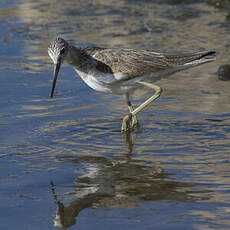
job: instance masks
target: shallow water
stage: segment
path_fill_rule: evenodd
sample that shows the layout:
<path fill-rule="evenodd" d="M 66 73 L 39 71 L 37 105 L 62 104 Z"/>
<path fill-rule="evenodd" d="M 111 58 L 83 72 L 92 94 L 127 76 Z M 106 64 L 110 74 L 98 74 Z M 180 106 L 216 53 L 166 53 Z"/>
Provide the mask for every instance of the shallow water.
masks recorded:
<path fill-rule="evenodd" d="M 229 46 L 230 36 L 229 29 L 228 0 L 216 5 L 211 1 L 142 1 L 128 0 L 118 1 L 108 0 L 64 1 L 2 1 L 0 3 L 1 46 L 0 61 L 1 95 L 0 106 L 0 191 L 1 207 L 0 222 L 1 229 L 55 229 L 59 227 L 71 229 L 186 229 L 230 229 L 230 141 L 230 122 L 229 83 L 218 80 L 216 72 L 219 66 L 229 62 Z M 139 129 L 124 136 L 120 132 L 121 118 L 128 112 L 122 97 L 111 95 L 106 95 L 93 91 L 84 84 L 70 67 L 62 67 L 58 81 L 54 99 L 49 99 L 52 81 L 52 73 L 53 67 L 47 53 L 47 45 L 58 34 L 78 46 L 99 45 L 110 47 L 153 48 L 154 50 L 175 53 L 179 51 L 214 50 L 218 52 L 217 61 L 187 71 L 181 72 L 157 83 L 164 88 L 162 97 L 139 115 L 140 125 Z M 135 105 L 140 103 L 152 93 L 138 90 L 134 98 Z"/>

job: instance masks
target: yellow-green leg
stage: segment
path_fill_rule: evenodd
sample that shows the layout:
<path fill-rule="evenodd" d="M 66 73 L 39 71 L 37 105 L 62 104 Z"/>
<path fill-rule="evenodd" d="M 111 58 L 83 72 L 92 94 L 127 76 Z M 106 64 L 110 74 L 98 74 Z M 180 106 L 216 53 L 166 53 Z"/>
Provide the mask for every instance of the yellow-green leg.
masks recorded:
<path fill-rule="evenodd" d="M 126 94 L 126 103 L 127 103 L 130 114 L 134 111 L 134 108 L 130 100 L 129 95 L 130 94 Z M 131 117 L 132 119 L 131 127 L 133 128 L 138 126 L 138 120 L 136 115 L 134 115 Z"/>
<path fill-rule="evenodd" d="M 132 120 L 131 127 L 134 128 L 138 126 L 138 120 L 136 115 L 132 115 Z M 129 106 L 128 107 L 131 114 L 134 110 L 134 107 L 131 105 Z"/>
<path fill-rule="evenodd" d="M 130 100 L 128 92 L 125 96 L 126 96 L 126 103 L 127 103 L 130 114 L 129 118 L 124 122 L 122 122 L 122 124 L 121 131 L 123 132 L 129 129 L 130 128 L 132 128 L 136 127 L 138 126 L 138 122 L 137 117 L 136 115 L 131 115 L 131 114 L 134 110 L 134 108 Z M 131 126 L 131 127 L 130 126 L 130 121 L 132 121 Z"/>
<path fill-rule="evenodd" d="M 133 126 L 133 125 L 137 125 L 138 123 L 136 114 L 141 111 L 153 101 L 157 99 L 161 95 L 162 91 L 162 88 L 158 86 L 151 83 L 144 82 L 140 81 L 139 83 L 145 86 L 154 90 L 155 91 L 154 95 L 149 98 L 143 103 L 135 109 L 133 109 L 133 107 L 130 101 L 129 102 L 129 98 L 128 93 L 126 96 L 128 105 L 130 112 L 130 114 L 125 116 L 123 119 L 121 130 L 121 132 L 125 132 L 130 128 L 129 126 L 129 122 L 132 118 L 132 128 Z"/>

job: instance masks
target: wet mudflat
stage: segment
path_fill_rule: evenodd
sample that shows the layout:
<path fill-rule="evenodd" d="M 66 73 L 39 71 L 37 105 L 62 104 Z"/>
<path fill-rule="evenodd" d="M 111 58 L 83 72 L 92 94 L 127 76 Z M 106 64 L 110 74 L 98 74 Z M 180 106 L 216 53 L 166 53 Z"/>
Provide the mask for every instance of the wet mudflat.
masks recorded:
<path fill-rule="evenodd" d="M 56 229 L 56 227 L 72 229 L 205 229 L 230 229 L 230 140 L 230 96 L 229 92 L 230 82 L 218 80 L 216 72 L 219 66 L 229 63 L 229 6 L 228 1 L 188 1 L 137 1 L 133 0 L 113 1 L 90 0 L 86 1 L 68 1 L 64 4 L 60 1 L 1 1 L 0 2 L 1 47 L 0 58 L 0 195 L 1 202 L 0 229 Z M 138 130 L 122 135 L 120 129 L 122 118 L 128 110 L 122 97 L 102 94 L 94 91 L 84 84 L 72 69 L 66 66 L 61 69 L 54 99 L 49 98 L 51 88 L 53 67 L 47 53 L 47 45 L 58 34 L 77 46 L 98 45 L 108 47 L 144 48 L 173 53 L 181 51 L 215 50 L 218 52 L 217 61 L 179 73 L 157 83 L 164 89 L 162 97 L 143 112 L 139 114 L 140 126 Z M 147 91 L 137 91 L 132 101 L 139 104 L 152 93 Z"/>

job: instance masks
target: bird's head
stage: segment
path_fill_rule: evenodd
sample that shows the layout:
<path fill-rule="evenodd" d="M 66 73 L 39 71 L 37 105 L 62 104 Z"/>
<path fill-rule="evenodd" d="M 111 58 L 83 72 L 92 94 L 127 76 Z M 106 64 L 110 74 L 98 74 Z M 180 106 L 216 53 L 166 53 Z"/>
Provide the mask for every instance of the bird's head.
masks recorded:
<path fill-rule="evenodd" d="M 69 46 L 67 42 L 62 38 L 58 37 L 51 42 L 48 48 L 48 53 L 50 57 L 53 61 L 54 65 L 53 82 L 51 96 L 52 99 L 54 93 L 57 77 L 62 63 L 64 62 L 65 58 L 67 55 L 69 50 Z"/>

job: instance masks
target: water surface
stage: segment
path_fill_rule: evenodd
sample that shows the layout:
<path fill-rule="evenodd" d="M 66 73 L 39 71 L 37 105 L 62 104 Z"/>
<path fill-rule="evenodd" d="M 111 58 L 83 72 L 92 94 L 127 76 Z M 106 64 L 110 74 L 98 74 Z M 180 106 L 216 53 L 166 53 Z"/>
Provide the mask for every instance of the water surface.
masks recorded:
<path fill-rule="evenodd" d="M 129 0 L 115 1 L 111 0 L 65 1 L 54 0 L 50 1 L 13 1 L 1 0 L 0 4 L 1 30 L 0 76 L 1 80 L 0 97 L 0 161 L 1 229 L 57 229 L 55 227 L 73 229 L 109 229 L 230 229 L 230 159 L 229 140 L 230 122 L 229 83 L 218 80 L 216 73 L 218 66 L 229 63 L 229 18 L 227 0 L 217 6 L 213 1 L 141 1 Z M 120 128 L 122 117 L 127 114 L 127 108 L 122 97 L 102 94 L 94 91 L 84 84 L 72 69 L 66 66 L 61 69 L 54 99 L 49 98 L 52 81 L 52 64 L 47 53 L 47 45 L 58 34 L 77 46 L 97 45 L 112 47 L 144 48 L 173 53 L 181 51 L 216 50 L 218 54 L 218 61 L 179 73 L 158 83 L 164 90 L 161 98 L 139 115 L 140 125 L 139 129 L 126 135 L 121 135 Z M 152 93 L 138 90 L 133 99 L 135 105 L 140 103 Z"/>

